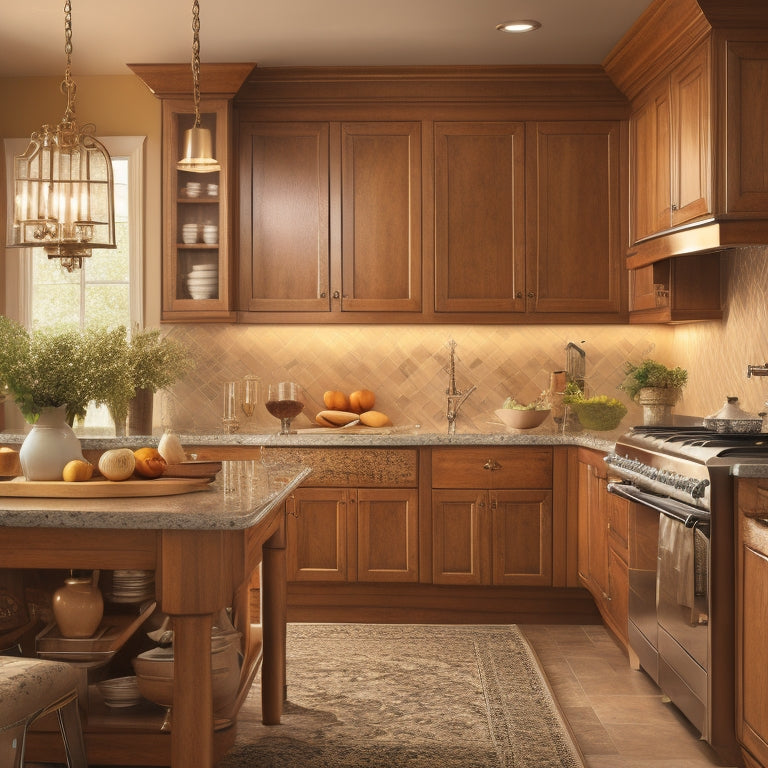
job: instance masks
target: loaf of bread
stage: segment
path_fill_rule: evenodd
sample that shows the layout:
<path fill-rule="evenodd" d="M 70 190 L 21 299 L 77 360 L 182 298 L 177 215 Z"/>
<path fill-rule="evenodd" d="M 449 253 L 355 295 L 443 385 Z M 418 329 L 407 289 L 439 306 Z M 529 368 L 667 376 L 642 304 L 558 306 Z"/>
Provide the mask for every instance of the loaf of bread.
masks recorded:
<path fill-rule="evenodd" d="M 315 420 L 318 425 L 328 427 L 339 427 L 344 426 L 359 419 L 358 414 L 346 411 L 332 410 L 324 410 L 317 413 Z"/>
<path fill-rule="evenodd" d="M 381 427 L 392 426 L 392 423 L 388 416 L 381 412 L 372 410 L 363 413 L 359 415 L 360 423 L 370 427 Z"/>
<path fill-rule="evenodd" d="M 0 477 L 14 477 L 21 474 L 21 470 L 17 451 L 13 449 L 5 447 L 0 447 Z"/>

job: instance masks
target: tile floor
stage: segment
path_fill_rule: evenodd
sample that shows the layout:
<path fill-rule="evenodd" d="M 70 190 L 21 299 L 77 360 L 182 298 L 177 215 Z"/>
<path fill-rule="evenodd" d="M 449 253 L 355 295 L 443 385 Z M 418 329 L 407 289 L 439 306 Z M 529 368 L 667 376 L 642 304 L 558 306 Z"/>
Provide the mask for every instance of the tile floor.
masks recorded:
<path fill-rule="evenodd" d="M 629 667 L 626 656 L 602 625 L 519 625 L 540 658 L 552 688 L 589 768 L 703 768 L 722 765 L 714 753 L 672 704 L 663 703 L 659 690 L 648 676 Z"/>

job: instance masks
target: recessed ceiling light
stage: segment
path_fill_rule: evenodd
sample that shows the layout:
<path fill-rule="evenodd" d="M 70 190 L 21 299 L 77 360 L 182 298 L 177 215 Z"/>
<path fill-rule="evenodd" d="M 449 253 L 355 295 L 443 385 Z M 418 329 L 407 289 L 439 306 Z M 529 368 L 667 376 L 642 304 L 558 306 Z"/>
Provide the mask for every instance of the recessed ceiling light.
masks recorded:
<path fill-rule="evenodd" d="M 534 20 L 513 20 L 496 25 L 497 30 L 510 33 L 521 33 L 535 30 L 541 27 L 541 22 Z"/>

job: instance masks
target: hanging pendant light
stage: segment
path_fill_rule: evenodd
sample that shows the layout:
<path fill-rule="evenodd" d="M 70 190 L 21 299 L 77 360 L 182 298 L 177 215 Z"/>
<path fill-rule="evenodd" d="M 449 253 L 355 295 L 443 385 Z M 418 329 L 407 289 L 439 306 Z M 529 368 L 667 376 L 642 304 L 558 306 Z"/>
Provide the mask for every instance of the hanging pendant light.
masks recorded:
<path fill-rule="evenodd" d="M 67 100 L 66 111 L 60 123 L 54 128 L 46 124 L 32 135 L 26 152 L 14 158 L 14 216 L 7 243 L 8 247 L 43 247 L 49 258 L 61 259 L 62 268 L 71 271 L 82 266 L 82 258 L 90 256 L 93 248 L 115 248 L 114 190 L 111 159 L 105 147 L 93 135 L 95 127 L 92 123 L 78 126 L 75 114 L 76 85 L 71 78 L 72 32 L 70 0 L 64 0 L 66 69 L 61 89 Z"/>
<path fill-rule="evenodd" d="M 193 127 L 185 131 L 183 145 L 183 157 L 177 164 L 177 170 L 205 173 L 218 171 L 222 169 L 213 156 L 213 143 L 210 129 L 200 127 L 200 46 L 199 37 L 200 25 L 198 0 L 193 0 L 193 54 L 192 63 L 194 114 L 195 118 Z"/>

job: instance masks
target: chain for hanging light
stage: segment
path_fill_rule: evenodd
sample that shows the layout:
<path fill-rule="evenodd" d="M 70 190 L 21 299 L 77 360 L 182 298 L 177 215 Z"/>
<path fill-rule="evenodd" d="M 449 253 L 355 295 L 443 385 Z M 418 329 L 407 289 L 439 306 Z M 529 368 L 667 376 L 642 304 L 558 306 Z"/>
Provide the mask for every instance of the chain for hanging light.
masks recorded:
<path fill-rule="evenodd" d="M 192 27 L 193 31 L 192 62 L 194 117 L 194 123 L 192 128 L 185 131 L 183 145 L 183 157 L 177 164 L 177 170 L 201 173 L 215 172 L 220 170 L 220 166 L 214 158 L 212 148 L 213 144 L 210 130 L 201 127 L 200 108 L 200 34 L 199 0 L 193 0 L 193 20 Z"/>
<path fill-rule="evenodd" d="M 23 154 L 14 158 L 14 216 L 7 243 L 9 247 L 43 247 L 49 258 L 60 258 L 62 267 L 68 271 L 81 267 L 83 258 L 91 256 L 93 248 L 116 248 L 112 164 L 107 150 L 93 135 L 95 127 L 92 123 L 78 126 L 75 114 L 76 85 L 71 77 L 72 34 L 71 0 L 64 0 L 66 65 L 64 79 L 59 88 L 67 100 L 64 116 L 54 130 L 47 123 L 38 131 L 32 133 L 29 146 Z"/>

